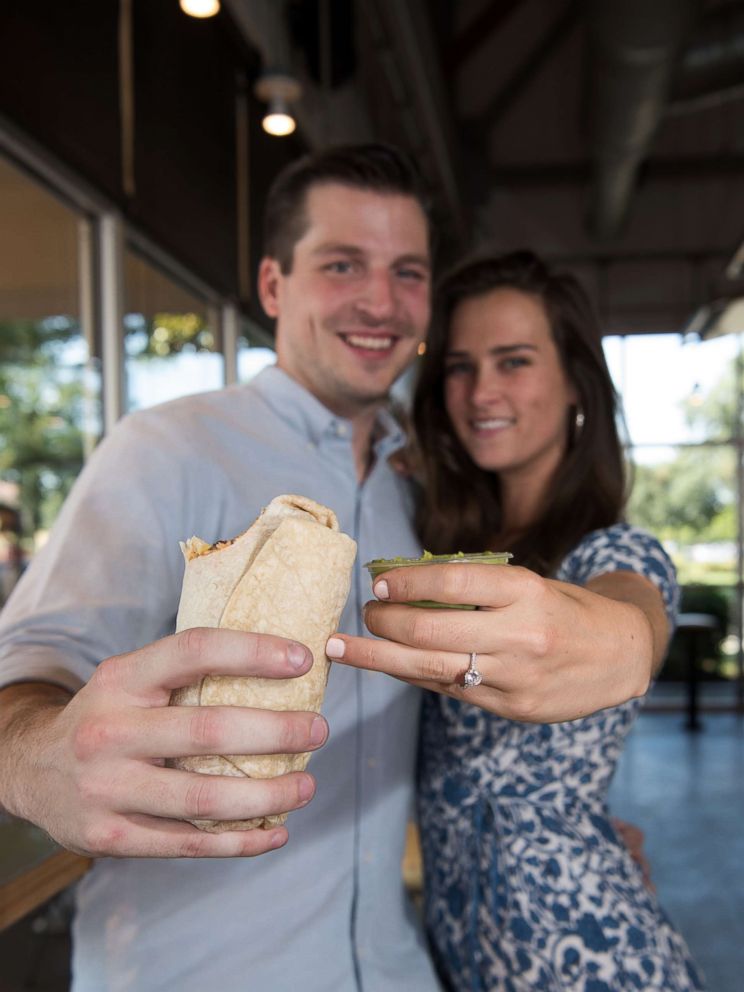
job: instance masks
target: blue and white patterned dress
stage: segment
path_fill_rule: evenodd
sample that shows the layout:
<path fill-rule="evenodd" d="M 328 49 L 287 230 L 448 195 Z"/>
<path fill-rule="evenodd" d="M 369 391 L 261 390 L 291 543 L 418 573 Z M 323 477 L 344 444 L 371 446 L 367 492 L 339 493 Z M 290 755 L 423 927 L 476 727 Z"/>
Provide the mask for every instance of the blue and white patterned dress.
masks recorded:
<path fill-rule="evenodd" d="M 507 720 L 441 695 L 428 694 L 424 704 L 419 791 L 419 817 L 425 868 L 425 918 L 437 965 L 455 992 L 686 992 L 705 988 L 685 943 L 644 884 L 639 870 L 610 824 L 606 795 L 624 740 L 641 705 L 637 699 L 576 721 L 545 726 Z M 623 523 L 588 534 L 563 561 L 555 577 L 581 586 L 600 573 L 629 569 L 650 578 L 660 590 L 671 620 L 678 604 L 674 568 L 659 543 L 648 534 Z"/>

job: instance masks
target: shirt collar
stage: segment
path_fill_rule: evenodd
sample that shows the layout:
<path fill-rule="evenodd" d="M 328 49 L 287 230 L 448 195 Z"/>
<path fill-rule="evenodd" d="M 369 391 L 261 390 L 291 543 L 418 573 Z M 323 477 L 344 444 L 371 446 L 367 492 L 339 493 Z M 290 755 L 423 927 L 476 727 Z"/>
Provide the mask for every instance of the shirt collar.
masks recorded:
<path fill-rule="evenodd" d="M 329 434 L 347 436 L 351 441 L 351 422 L 331 412 L 313 395 L 283 370 L 275 366 L 269 366 L 253 378 L 252 384 L 276 415 L 304 438 L 317 445 Z M 388 408 L 382 407 L 378 413 L 373 438 L 373 450 L 377 458 L 385 458 L 406 444 L 405 432 Z"/>
<path fill-rule="evenodd" d="M 377 458 L 386 459 L 392 454 L 405 446 L 407 442 L 407 436 L 401 425 L 388 408 L 381 408 L 378 415 L 373 436 L 373 452 Z"/>

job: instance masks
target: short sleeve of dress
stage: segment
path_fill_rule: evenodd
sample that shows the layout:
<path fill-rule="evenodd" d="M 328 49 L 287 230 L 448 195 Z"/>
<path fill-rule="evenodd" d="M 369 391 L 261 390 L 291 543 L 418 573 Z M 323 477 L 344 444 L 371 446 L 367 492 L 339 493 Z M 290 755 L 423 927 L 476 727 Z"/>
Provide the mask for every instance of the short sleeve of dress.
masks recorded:
<path fill-rule="evenodd" d="M 654 583 L 661 593 L 671 628 L 675 626 L 679 602 L 679 589 L 674 565 L 659 541 L 646 531 L 625 523 L 619 523 L 610 527 L 591 532 L 565 557 L 555 575 L 556 579 L 583 586 L 594 577 L 609 572 L 627 570 L 642 575 Z"/>

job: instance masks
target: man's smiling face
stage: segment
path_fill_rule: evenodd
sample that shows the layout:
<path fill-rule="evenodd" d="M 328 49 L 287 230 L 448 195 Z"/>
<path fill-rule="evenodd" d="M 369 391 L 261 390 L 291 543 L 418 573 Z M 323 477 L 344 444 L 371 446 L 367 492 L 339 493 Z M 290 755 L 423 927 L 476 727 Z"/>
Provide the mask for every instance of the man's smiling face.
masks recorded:
<path fill-rule="evenodd" d="M 322 183 L 309 189 L 305 203 L 306 229 L 294 247 L 291 272 L 283 273 L 277 259 L 264 258 L 259 274 L 260 297 L 267 314 L 276 318 L 277 364 L 337 414 L 350 418 L 384 401 L 393 382 L 413 360 L 420 342 L 426 337 L 430 314 L 430 267 L 427 218 L 415 197 L 360 189 L 338 183 Z"/>

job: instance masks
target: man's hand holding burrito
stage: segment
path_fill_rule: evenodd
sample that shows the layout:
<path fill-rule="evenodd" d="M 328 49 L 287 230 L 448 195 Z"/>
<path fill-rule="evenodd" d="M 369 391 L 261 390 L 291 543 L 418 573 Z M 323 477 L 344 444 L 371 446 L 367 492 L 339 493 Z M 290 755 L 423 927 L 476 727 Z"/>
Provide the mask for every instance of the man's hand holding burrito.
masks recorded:
<path fill-rule="evenodd" d="M 184 857 L 254 856 L 282 846 L 288 838 L 285 827 L 215 833 L 203 832 L 186 821 L 190 819 L 241 820 L 289 811 L 308 804 L 316 786 L 310 773 L 296 772 L 265 780 L 194 773 L 166 766 L 166 760 L 187 755 L 297 753 L 313 750 L 325 743 L 329 731 L 324 718 L 314 713 L 261 710 L 237 706 L 168 706 L 171 692 L 209 675 L 250 676 L 283 679 L 304 675 L 312 666 L 312 655 L 304 646 L 280 637 L 222 629 L 192 628 L 127 654 L 106 659 L 74 698 L 49 684 L 27 683 L 10 686 L 0 692 L 0 802 L 10 813 L 38 824 L 63 846 L 89 856 Z"/>

